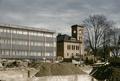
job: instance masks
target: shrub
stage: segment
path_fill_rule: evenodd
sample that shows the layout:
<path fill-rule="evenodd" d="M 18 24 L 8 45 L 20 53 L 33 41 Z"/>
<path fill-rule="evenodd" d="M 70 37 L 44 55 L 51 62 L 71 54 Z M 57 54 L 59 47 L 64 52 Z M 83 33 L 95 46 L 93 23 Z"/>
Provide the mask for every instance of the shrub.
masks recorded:
<path fill-rule="evenodd" d="M 120 57 L 112 57 L 109 59 L 110 65 L 116 66 L 120 66 Z"/>

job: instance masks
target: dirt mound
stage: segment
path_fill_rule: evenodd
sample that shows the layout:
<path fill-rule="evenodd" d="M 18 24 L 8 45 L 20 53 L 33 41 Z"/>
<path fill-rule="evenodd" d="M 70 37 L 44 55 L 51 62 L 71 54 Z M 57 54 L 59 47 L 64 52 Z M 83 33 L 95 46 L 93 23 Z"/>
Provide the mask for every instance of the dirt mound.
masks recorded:
<path fill-rule="evenodd" d="M 35 68 L 39 69 L 39 72 L 36 74 L 34 75 L 37 77 L 46 76 L 59 75 L 66 75 L 79 74 L 85 74 L 85 72 L 84 72 L 78 67 L 72 64 L 64 63 L 39 63 L 31 65 Z"/>

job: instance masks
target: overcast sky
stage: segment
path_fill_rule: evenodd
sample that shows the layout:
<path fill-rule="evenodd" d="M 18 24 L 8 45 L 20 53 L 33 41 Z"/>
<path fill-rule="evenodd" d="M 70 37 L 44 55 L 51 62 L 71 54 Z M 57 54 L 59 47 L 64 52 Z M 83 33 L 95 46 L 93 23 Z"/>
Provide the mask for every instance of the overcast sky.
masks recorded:
<path fill-rule="evenodd" d="M 106 16 L 107 18 L 116 22 L 118 27 L 120 24 L 120 0 L 0 0 L 0 23 L 13 24 L 20 25 L 37 27 L 50 29 L 51 30 L 55 30 L 56 32 L 60 32 L 68 34 L 70 34 L 71 30 L 70 31 L 70 26 L 74 24 L 81 24 L 83 20 L 89 16 L 90 15 L 97 14 L 101 14 Z"/>

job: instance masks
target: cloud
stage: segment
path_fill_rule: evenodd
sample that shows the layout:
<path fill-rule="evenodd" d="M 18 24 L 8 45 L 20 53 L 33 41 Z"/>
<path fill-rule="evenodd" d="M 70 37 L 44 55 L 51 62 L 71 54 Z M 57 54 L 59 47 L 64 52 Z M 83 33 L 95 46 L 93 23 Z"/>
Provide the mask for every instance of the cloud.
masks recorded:
<path fill-rule="evenodd" d="M 120 14 L 120 10 L 119 6 L 120 4 L 120 0 L 0 0 L 0 22 L 3 23 L 8 23 L 21 25 L 25 25 L 29 26 L 47 28 L 52 30 L 56 30 L 56 32 L 60 32 L 70 34 L 70 26 L 74 24 L 78 24 L 82 23 L 82 21 L 90 15 L 95 14 L 102 14 L 109 18 L 110 19 L 115 21 L 119 26 L 120 18 L 119 20 Z"/>

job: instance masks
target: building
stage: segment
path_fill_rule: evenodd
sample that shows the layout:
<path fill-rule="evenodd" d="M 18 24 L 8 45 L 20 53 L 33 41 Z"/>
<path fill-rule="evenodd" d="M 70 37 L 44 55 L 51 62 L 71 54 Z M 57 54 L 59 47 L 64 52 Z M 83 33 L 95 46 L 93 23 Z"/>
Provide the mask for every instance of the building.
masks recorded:
<path fill-rule="evenodd" d="M 31 27 L 20 26 L 7 24 L 0 24 L 0 58 L 9 59 L 31 59 L 35 60 L 44 59 L 54 59 L 52 58 L 56 57 L 56 41 L 55 32 L 53 31 L 49 31 L 51 30 L 37 28 Z"/>
<path fill-rule="evenodd" d="M 58 34 L 57 39 L 57 56 L 59 57 L 60 56 L 64 58 L 64 60 L 66 60 L 74 58 L 81 58 L 82 60 L 84 53 L 84 38 L 83 37 L 84 27 L 79 25 L 74 25 L 71 27 L 72 33 L 71 31 L 72 35 L 73 36 L 69 36 L 65 34 L 64 35 Z"/>

